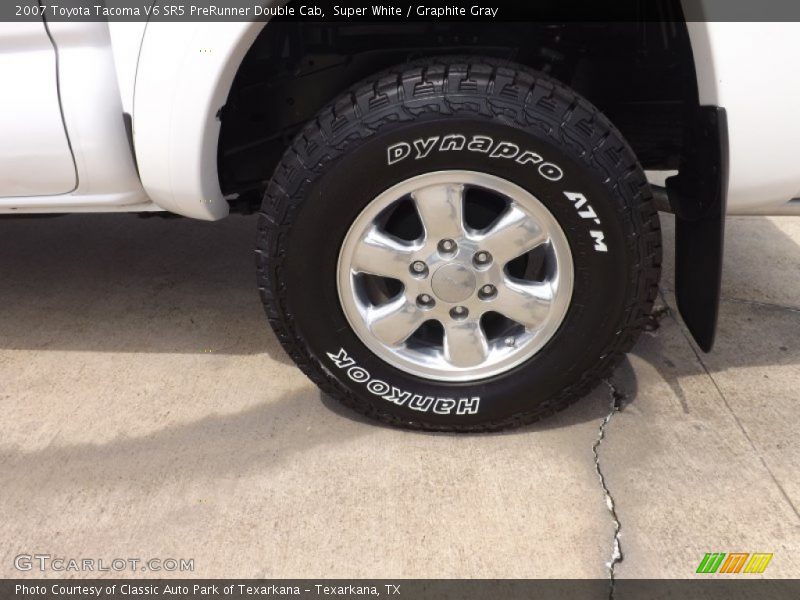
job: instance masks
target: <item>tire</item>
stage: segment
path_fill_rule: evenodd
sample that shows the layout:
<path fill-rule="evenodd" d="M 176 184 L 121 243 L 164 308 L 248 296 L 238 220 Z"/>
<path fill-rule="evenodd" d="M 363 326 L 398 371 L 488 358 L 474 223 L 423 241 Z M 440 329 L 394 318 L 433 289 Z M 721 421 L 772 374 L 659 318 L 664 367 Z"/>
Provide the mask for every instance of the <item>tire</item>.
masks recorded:
<path fill-rule="evenodd" d="M 595 107 L 565 86 L 522 66 L 488 59 L 436 58 L 386 71 L 350 89 L 301 130 L 277 167 L 265 195 L 258 222 L 257 253 L 258 284 L 268 319 L 288 355 L 324 392 L 370 418 L 405 428 L 460 432 L 492 431 L 528 424 L 566 407 L 602 382 L 634 344 L 653 306 L 660 274 L 661 241 L 658 217 L 644 172 L 623 137 Z M 344 288 L 370 279 L 341 261 L 354 234 L 356 256 L 363 256 L 358 235 L 351 233 L 363 217 L 379 209 L 373 203 L 393 189 L 400 195 L 406 186 L 435 181 L 439 175 L 479 182 L 478 188 L 460 187 L 464 194 L 519 193 L 529 217 L 534 211 L 553 228 L 548 242 L 531 253 L 544 252 L 542 272 L 559 273 L 545 280 L 552 293 L 541 325 L 524 326 L 501 315 L 497 331 L 521 332 L 503 339 L 511 349 L 504 351 L 498 339 L 477 348 L 475 356 L 505 357 L 502 370 L 493 369 L 488 358 L 472 369 L 448 370 L 448 361 L 465 347 L 450 343 L 449 349 L 428 352 L 426 345 L 442 337 L 443 349 L 456 327 L 446 316 L 398 346 L 387 345 L 383 354 L 366 327 L 359 328 L 350 298 L 362 298 Z M 467 263 L 449 280 L 425 272 L 439 294 L 432 299 L 440 311 L 450 306 L 442 298 L 473 283 Z M 554 299 L 568 287 L 569 295 L 556 323 Z M 526 272 L 536 260 L 529 253 L 524 260 Z M 489 338 L 487 321 L 480 321 L 485 340 Z M 402 278 L 404 291 L 417 285 Z M 391 296 L 388 283 L 381 284 L 385 297 Z M 546 338 L 535 337 L 548 327 L 552 330 Z M 469 242 L 465 237 L 458 247 L 459 255 Z M 525 356 L 515 342 L 524 339 Z M 460 358 L 452 364 L 472 364 Z"/>

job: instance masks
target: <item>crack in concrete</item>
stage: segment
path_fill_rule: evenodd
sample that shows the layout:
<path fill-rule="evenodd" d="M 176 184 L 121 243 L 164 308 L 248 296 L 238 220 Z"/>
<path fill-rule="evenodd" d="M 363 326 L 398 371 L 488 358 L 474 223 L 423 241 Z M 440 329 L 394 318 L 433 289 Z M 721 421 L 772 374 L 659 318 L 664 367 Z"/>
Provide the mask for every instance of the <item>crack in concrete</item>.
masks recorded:
<path fill-rule="evenodd" d="M 703 360 L 700 354 L 695 348 L 691 341 L 681 327 L 680 330 L 705 374 L 709 379 L 713 385 L 726 408 L 731 415 L 736 425 L 750 446 L 763 467 L 771 478 L 774 484 L 795 515 L 798 520 L 800 520 L 800 512 L 766 461 L 761 452 L 737 414 L 731 405 L 717 382 Z"/>
<path fill-rule="evenodd" d="M 763 308 L 785 311 L 793 313 L 800 313 L 800 308 L 774 303 L 731 297 L 726 298 L 722 297 L 720 301 L 732 303 L 743 304 Z"/>
<path fill-rule="evenodd" d="M 726 408 L 731 415 L 736 425 L 752 449 L 762 466 L 768 474 L 781 495 L 798 520 L 800 520 L 800 511 L 794 503 L 768 464 L 736 412 L 731 405 L 694 344 L 689 334 L 679 324 L 678 329 L 685 340 L 703 371 L 714 387 Z M 747 300 L 723 298 L 723 301 L 744 303 L 762 307 L 795 312 L 800 312 L 800 310 L 785 306 Z M 659 291 L 664 304 L 668 305 L 664 292 L 665 288 Z"/>
<path fill-rule="evenodd" d="M 624 394 L 620 392 L 610 379 L 603 380 L 610 390 L 610 410 L 599 426 L 597 438 L 592 446 L 596 472 L 605 497 L 606 505 L 611 515 L 614 528 L 614 534 L 611 557 L 607 565 L 609 577 L 609 600 L 613 600 L 615 591 L 615 573 L 616 565 L 622 562 L 624 558 L 620 541 L 621 523 L 618 516 L 614 499 L 607 485 L 600 463 L 599 448 L 605 438 L 607 428 L 614 414 L 622 410 L 622 403 L 625 398 Z"/>
<path fill-rule="evenodd" d="M 770 302 L 761 301 L 743 298 L 721 296 L 719 301 L 723 302 L 749 305 L 761 308 L 773 309 L 795 313 L 800 313 L 800 307 L 793 306 Z M 674 289 L 666 287 L 660 287 L 660 294 L 663 300 L 664 292 L 675 293 Z"/>

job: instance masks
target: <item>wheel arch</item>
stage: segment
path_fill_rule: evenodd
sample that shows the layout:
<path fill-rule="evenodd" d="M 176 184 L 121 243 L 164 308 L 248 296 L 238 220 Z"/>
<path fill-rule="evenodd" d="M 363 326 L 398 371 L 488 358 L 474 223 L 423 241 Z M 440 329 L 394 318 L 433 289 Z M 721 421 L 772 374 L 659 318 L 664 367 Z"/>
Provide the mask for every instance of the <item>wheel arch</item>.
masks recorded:
<path fill-rule="evenodd" d="M 177 23 L 150 22 L 147 27 L 141 45 L 134 90 L 133 111 L 133 133 L 139 171 L 143 186 L 152 200 L 163 209 L 186 216 L 206 220 L 220 219 L 228 214 L 229 207 L 221 192 L 217 170 L 217 148 L 220 130 L 219 114 L 225 102 L 237 71 L 248 50 L 266 23 L 262 22 Z"/>
<path fill-rule="evenodd" d="M 148 24 L 143 38 L 137 67 L 133 98 L 133 134 L 139 170 L 143 185 L 151 199 L 161 208 L 190 217 L 213 220 L 226 216 L 230 209 L 224 195 L 241 191 L 225 178 L 225 130 L 238 116 L 228 110 L 223 123 L 222 112 L 249 57 L 248 52 L 278 27 L 262 22 L 200 23 L 165 23 L 153 22 Z M 660 148 L 653 148 L 646 142 L 652 131 L 643 131 L 641 139 L 636 139 L 639 124 L 647 120 L 645 114 L 637 113 L 631 126 L 618 124 L 639 154 L 651 154 L 642 162 L 652 162 L 653 152 L 662 153 L 654 159 L 677 166 L 682 140 L 675 139 L 670 157 Z M 561 80 L 579 91 L 606 111 L 616 124 L 617 120 L 613 105 L 607 109 L 593 93 L 580 87 L 593 83 L 581 82 L 582 73 L 573 73 L 576 80 Z M 698 83 L 707 85 L 711 78 L 695 76 L 692 63 L 691 86 L 687 93 L 696 103 Z M 331 88 L 329 83 L 319 94 L 330 88 L 333 97 L 352 82 L 345 77 Z M 272 88 L 276 96 L 286 94 L 288 101 L 296 89 L 288 91 L 279 85 Z M 287 124 L 282 122 L 282 139 L 286 141 Z M 695 29 L 692 42 L 703 35 Z M 626 115 L 625 107 L 620 105 L 619 114 Z M 466 46 L 458 51 L 470 52 Z M 636 147 L 641 140 L 645 147 Z"/>
<path fill-rule="evenodd" d="M 258 35 L 235 77 L 222 119 L 218 159 L 219 181 L 225 195 L 238 194 L 237 208 L 255 208 L 280 156 L 298 131 L 325 105 L 355 83 L 382 70 L 429 56 L 481 56 L 518 63 L 541 72 L 573 89 L 602 110 L 621 131 L 647 169 L 677 169 L 682 155 L 689 106 L 697 105 L 697 85 L 688 33 L 676 0 L 662 0 L 670 20 L 660 22 L 592 23 L 433 23 L 403 22 L 374 24 L 273 22 Z"/>

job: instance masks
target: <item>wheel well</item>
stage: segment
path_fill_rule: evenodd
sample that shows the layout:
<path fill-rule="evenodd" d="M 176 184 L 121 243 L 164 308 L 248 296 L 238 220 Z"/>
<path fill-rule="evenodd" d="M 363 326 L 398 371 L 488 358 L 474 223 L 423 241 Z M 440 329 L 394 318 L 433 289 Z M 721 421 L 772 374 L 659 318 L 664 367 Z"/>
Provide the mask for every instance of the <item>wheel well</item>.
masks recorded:
<path fill-rule="evenodd" d="M 604 112 L 622 132 L 646 169 L 677 169 L 682 154 L 687 120 L 697 105 L 697 87 L 690 42 L 677 0 L 659 0 L 662 12 L 673 17 L 659 21 L 615 23 L 470 23 L 409 22 L 385 23 L 292 22 L 276 20 L 263 29 L 240 66 L 221 116 L 222 126 L 217 155 L 221 188 L 234 209 L 248 210 L 257 204 L 277 161 L 303 124 L 350 85 L 383 68 L 431 55 L 484 55 L 518 62 L 547 73 L 580 93 Z"/>

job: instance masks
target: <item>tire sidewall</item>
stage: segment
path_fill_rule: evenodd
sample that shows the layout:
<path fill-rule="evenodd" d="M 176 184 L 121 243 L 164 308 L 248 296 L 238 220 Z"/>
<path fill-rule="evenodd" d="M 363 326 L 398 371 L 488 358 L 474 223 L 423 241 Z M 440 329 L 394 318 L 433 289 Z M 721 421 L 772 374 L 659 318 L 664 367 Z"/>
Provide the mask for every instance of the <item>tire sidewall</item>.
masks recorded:
<path fill-rule="evenodd" d="M 553 400 L 597 365 L 621 327 L 620 321 L 630 294 L 633 229 L 622 216 L 624 203 L 610 185 L 607 171 L 567 138 L 557 140 L 547 134 L 547 128 L 524 128 L 495 117 L 472 115 L 465 117 L 436 115 L 381 127 L 371 136 L 347 143 L 325 165 L 310 172 L 292 193 L 299 207 L 287 236 L 283 272 L 294 329 L 335 385 L 379 413 L 389 413 L 406 423 L 423 422 L 430 426 L 468 426 L 547 409 Z M 498 376 L 471 382 L 440 382 L 411 375 L 386 363 L 370 351 L 353 332 L 341 308 L 337 286 L 337 265 L 340 249 L 352 223 L 371 201 L 391 186 L 418 175 L 450 169 L 484 172 L 509 180 L 532 193 L 555 217 L 567 237 L 573 258 L 574 286 L 570 306 L 560 328 L 538 353 L 520 365 Z M 485 143 L 442 150 L 442 138 L 454 135 L 463 136 L 468 143 L 480 136 L 493 142 L 487 152 L 474 150 Z M 540 162 L 516 160 L 526 151 L 542 158 Z M 496 149 L 501 142 L 510 145 L 500 154 Z M 410 149 L 408 156 L 394 161 L 406 148 Z M 559 171 L 542 169 L 543 164 L 554 165 Z M 593 232 L 602 231 L 601 245 Z M 520 152 L 511 157 L 515 145 Z"/>

